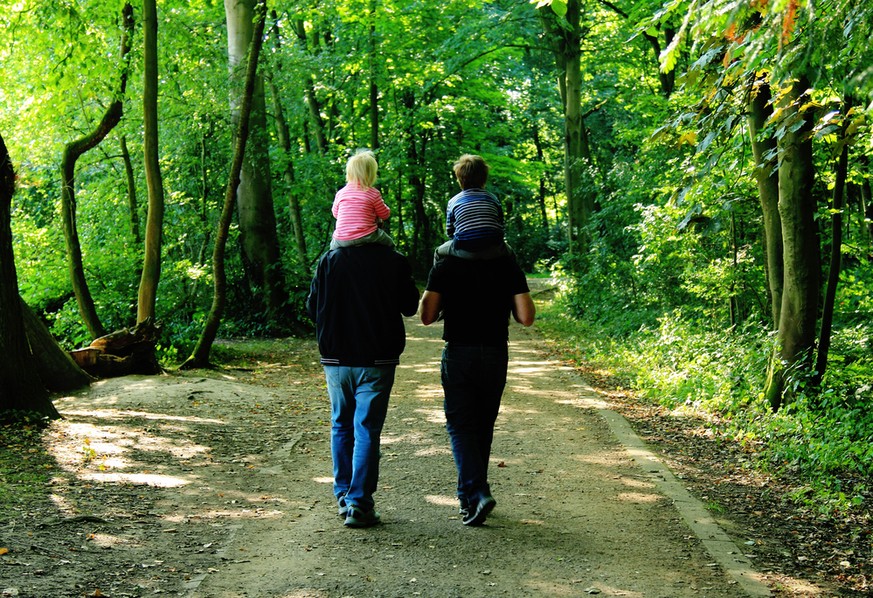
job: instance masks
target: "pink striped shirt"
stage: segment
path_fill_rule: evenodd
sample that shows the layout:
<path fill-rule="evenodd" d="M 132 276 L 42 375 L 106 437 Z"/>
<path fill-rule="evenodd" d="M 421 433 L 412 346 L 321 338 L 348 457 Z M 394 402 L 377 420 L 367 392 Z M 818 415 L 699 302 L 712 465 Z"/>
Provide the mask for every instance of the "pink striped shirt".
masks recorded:
<path fill-rule="evenodd" d="M 347 241 L 363 237 L 377 231 L 377 218 L 384 220 L 390 216 L 390 210 L 384 202 L 380 193 L 377 189 L 372 187 L 364 189 L 355 183 L 349 183 L 337 192 L 332 208 L 332 213 L 337 220 L 333 238 L 340 241 Z"/>

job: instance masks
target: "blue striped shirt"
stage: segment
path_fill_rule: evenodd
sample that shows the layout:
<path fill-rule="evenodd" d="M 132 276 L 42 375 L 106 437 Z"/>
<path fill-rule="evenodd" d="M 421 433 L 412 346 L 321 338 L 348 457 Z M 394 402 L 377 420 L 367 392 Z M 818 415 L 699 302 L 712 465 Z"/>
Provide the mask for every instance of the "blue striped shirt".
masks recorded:
<path fill-rule="evenodd" d="M 447 205 L 446 226 L 446 234 L 457 241 L 479 241 L 492 240 L 496 243 L 503 240 L 504 236 L 503 211 L 500 202 L 494 195 L 480 188 L 472 188 L 463 190 L 452 198 Z"/>

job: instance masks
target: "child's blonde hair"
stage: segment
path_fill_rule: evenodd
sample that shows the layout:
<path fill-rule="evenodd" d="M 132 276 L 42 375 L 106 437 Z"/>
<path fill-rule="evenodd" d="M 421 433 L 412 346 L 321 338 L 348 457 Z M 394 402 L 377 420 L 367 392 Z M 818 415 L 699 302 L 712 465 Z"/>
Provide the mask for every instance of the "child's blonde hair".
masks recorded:
<path fill-rule="evenodd" d="M 364 188 L 369 188 L 373 186 L 377 178 L 378 166 L 373 152 L 369 150 L 358 150 L 348 161 L 346 167 L 346 176 L 347 182 L 354 182 Z"/>

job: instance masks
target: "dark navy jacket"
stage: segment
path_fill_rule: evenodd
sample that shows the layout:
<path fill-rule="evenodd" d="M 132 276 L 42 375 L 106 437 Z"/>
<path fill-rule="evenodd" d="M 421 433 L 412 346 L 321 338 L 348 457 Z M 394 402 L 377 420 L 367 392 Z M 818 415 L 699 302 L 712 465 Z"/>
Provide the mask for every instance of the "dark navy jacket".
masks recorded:
<path fill-rule="evenodd" d="M 316 325 L 317 340 L 322 364 L 361 367 L 396 365 L 405 346 L 405 329 L 402 316 L 412 316 L 417 312 L 419 293 L 412 276 L 410 264 L 403 255 L 384 245 L 370 244 L 328 251 L 320 258 L 307 301 L 307 311 Z"/>

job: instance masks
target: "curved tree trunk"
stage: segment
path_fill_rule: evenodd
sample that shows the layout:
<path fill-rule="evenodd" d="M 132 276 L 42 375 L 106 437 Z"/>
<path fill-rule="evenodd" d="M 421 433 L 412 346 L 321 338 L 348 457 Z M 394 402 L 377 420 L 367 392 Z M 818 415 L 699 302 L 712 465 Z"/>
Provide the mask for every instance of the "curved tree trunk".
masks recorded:
<path fill-rule="evenodd" d="M 119 122 L 123 113 L 123 102 L 129 70 L 130 46 L 133 29 L 133 9 L 127 2 L 122 9 L 123 29 L 121 43 L 121 71 L 118 91 L 97 126 L 91 133 L 67 144 L 63 152 L 61 165 L 62 183 L 62 215 L 72 289 L 76 297 L 80 315 L 92 338 L 96 338 L 106 333 L 100 320 L 84 274 L 84 268 L 76 221 L 75 176 L 76 162 L 81 155 L 98 145 Z"/>
<path fill-rule="evenodd" d="M 190 369 L 209 366 L 209 355 L 220 325 L 226 302 L 226 275 L 224 262 L 228 233 L 231 222 L 236 191 L 239 184 L 249 131 L 249 125 L 259 56 L 262 44 L 266 13 L 266 5 L 263 0 L 259 0 L 254 9 L 254 14 L 256 18 L 250 53 L 248 57 L 245 81 L 235 138 L 235 146 L 229 181 L 227 186 L 222 210 L 216 232 L 213 259 L 214 292 L 212 305 L 204 329 L 192 354 L 182 365 L 181 369 Z"/>
<path fill-rule="evenodd" d="M 156 318 L 156 309 L 157 289 L 160 277 L 164 207 L 164 191 L 159 162 L 158 101 L 158 69 L 157 42 L 158 26 L 156 0 L 143 0 L 144 34 L 144 77 L 143 100 L 144 122 L 144 153 L 145 171 L 148 193 L 148 211 L 146 223 L 144 259 L 138 294 L 137 315 L 137 323 Z"/>
<path fill-rule="evenodd" d="M 244 265 L 255 299 L 263 299 L 265 311 L 275 317 L 285 308 L 287 297 L 281 263 L 271 185 L 271 173 L 266 120 L 264 82 L 261 76 L 256 77 L 249 124 L 250 138 L 245 155 L 237 195 L 237 208 Z M 254 0 L 225 0 L 225 6 L 228 34 L 228 52 L 232 94 L 231 105 L 234 121 L 238 119 L 242 77 L 246 54 L 252 40 Z"/>
<path fill-rule="evenodd" d="M 15 173 L 4 141 L 0 135 L 0 352 L 4 356 L 0 361 L 0 420 L 15 419 L 27 412 L 33 412 L 46 417 L 57 418 L 59 414 L 49 399 L 49 393 L 42 383 L 36 361 L 26 336 L 14 260 L 11 224 L 11 200 L 14 193 Z"/>
<path fill-rule="evenodd" d="M 809 134 L 814 119 L 811 108 L 806 108 L 808 83 L 804 77 L 795 82 L 779 101 L 786 119 L 800 126 L 789 126 L 778 144 L 780 153 L 779 180 L 779 211 L 782 227 L 784 266 L 784 287 L 777 338 L 779 359 L 774 361 L 765 390 L 765 395 L 774 411 L 791 400 L 791 389 L 786 385 L 788 372 L 810 368 L 815 344 L 820 272 L 820 248 L 815 219 L 816 203 L 812 191 L 814 179 L 812 144 Z"/>

